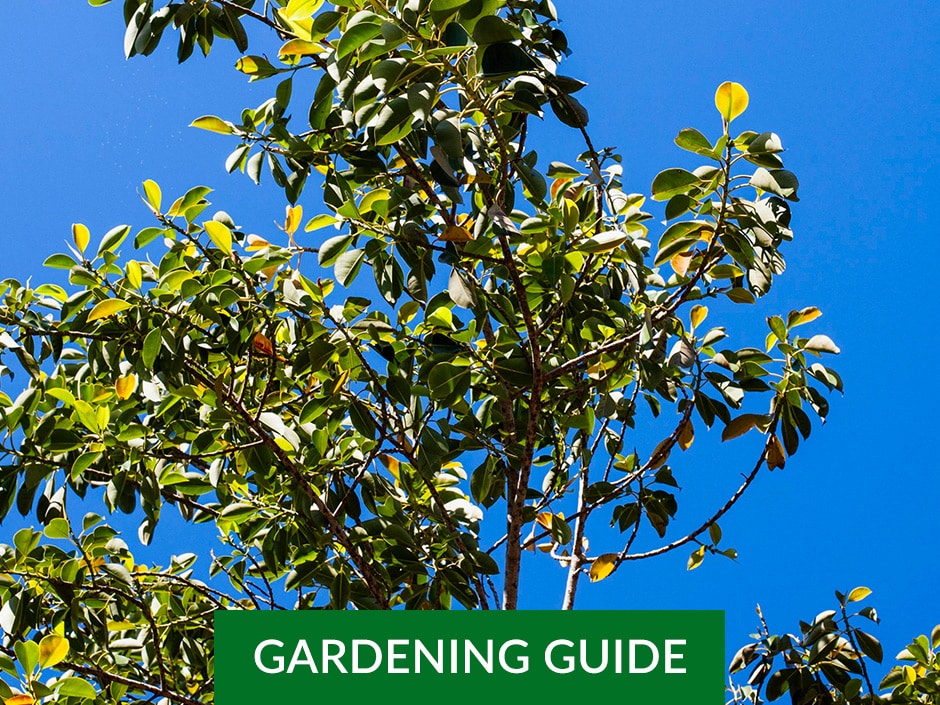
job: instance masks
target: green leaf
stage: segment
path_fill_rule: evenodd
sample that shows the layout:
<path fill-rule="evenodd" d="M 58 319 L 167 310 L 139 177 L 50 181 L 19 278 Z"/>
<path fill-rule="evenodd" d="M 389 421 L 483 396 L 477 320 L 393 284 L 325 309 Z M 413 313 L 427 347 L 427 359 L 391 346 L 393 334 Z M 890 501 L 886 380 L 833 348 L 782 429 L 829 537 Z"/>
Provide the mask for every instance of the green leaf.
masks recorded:
<path fill-rule="evenodd" d="M 666 200 L 677 194 L 686 193 L 699 183 L 699 178 L 687 170 L 679 168 L 671 168 L 661 172 L 655 177 L 651 187 L 652 198 L 661 201 Z"/>
<path fill-rule="evenodd" d="M 66 269 L 70 269 L 78 263 L 70 256 L 66 254 L 59 253 L 50 256 L 43 262 L 43 266 L 51 268 Z"/>
<path fill-rule="evenodd" d="M 359 50 L 365 43 L 373 39 L 381 34 L 381 22 L 361 22 L 347 29 L 342 35 L 337 46 L 336 53 L 336 58 L 340 59 Z"/>
<path fill-rule="evenodd" d="M 51 520 L 45 528 L 43 532 L 49 539 L 67 539 L 70 534 L 70 529 L 68 521 L 60 516 Z"/>
<path fill-rule="evenodd" d="M 345 252 L 337 258 L 334 268 L 334 272 L 338 282 L 344 286 L 348 286 L 353 281 L 357 275 L 365 258 L 365 249 L 354 249 Z"/>
<path fill-rule="evenodd" d="M 38 645 L 32 640 L 26 641 L 19 641 L 14 644 L 14 652 L 16 657 L 23 669 L 27 674 L 31 674 L 39 663 L 40 654 Z"/>
<path fill-rule="evenodd" d="M 162 344 L 162 333 L 159 328 L 155 328 L 149 331 L 144 340 L 142 348 L 142 361 L 145 367 L 149 369 L 153 367 Z"/>
<path fill-rule="evenodd" d="M 805 350 L 816 352 L 824 352 L 834 354 L 838 354 L 841 352 L 838 346 L 826 335 L 818 334 L 811 337 L 803 346 Z"/>
<path fill-rule="evenodd" d="M 526 52 L 514 43 L 501 42 L 488 45 L 484 48 L 480 60 L 480 65 L 483 76 L 487 78 L 500 78 L 521 73 L 536 68 L 536 64 Z"/>
<path fill-rule="evenodd" d="M 456 10 L 469 3 L 471 0 L 432 0 L 429 6 L 429 10 L 432 12 L 446 12 Z"/>
<path fill-rule="evenodd" d="M 674 141 L 681 148 L 699 155 L 714 158 L 714 148 L 706 137 L 696 129 L 692 128 L 683 128 L 678 134 Z"/>
<path fill-rule="evenodd" d="M 763 168 L 758 168 L 751 177 L 749 184 L 763 191 L 769 192 L 791 201 L 798 201 L 797 192 L 799 185 L 797 178 L 792 172 L 784 169 L 776 169 L 770 170 Z"/>
<path fill-rule="evenodd" d="M 858 642 L 860 650 L 867 656 L 871 658 L 876 662 L 881 663 L 883 659 L 883 648 L 879 641 L 873 636 L 856 628 L 853 633 Z"/>
<path fill-rule="evenodd" d="M 589 122 L 589 116 L 587 110 L 576 98 L 566 95 L 556 97 L 552 97 L 550 101 L 551 108 L 558 119 L 564 124 L 574 128 L 582 128 L 587 126 Z"/>
<path fill-rule="evenodd" d="M 576 249 L 580 251 L 595 254 L 609 252 L 621 247 L 628 239 L 628 234 L 620 230 L 613 230 L 596 234 L 576 244 Z"/>
<path fill-rule="evenodd" d="M 132 307 L 132 304 L 127 301 L 120 299 L 108 299 L 101 301 L 92 308 L 86 320 L 87 322 L 91 322 L 108 317 Z"/>
<path fill-rule="evenodd" d="M 352 235 L 340 235 L 328 239 L 320 246 L 318 254 L 318 263 L 324 267 L 332 266 L 336 261 L 348 248 L 354 238 Z"/>
<path fill-rule="evenodd" d="M 98 249 L 96 257 L 100 257 L 106 252 L 113 252 L 124 240 L 130 232 L 131 228 L 129 225 L 121 225 L 113 228 L 104 235 Z"/>
<path fill-rule="evenodd" d="M 228 135 L 236 133 L 233 125 L 215 116 L 207 115 L 198 118 L 191 123 L 189 127 L 194 127 L 216 133 Z"/>
<path fill-rule="evenodd" d="M 81 698 L 89 700 L 94 700 L 98 694 L 92 684 L 78 677 L 66 677 L 56 682 L 55 691 L 59 696 Z"/>

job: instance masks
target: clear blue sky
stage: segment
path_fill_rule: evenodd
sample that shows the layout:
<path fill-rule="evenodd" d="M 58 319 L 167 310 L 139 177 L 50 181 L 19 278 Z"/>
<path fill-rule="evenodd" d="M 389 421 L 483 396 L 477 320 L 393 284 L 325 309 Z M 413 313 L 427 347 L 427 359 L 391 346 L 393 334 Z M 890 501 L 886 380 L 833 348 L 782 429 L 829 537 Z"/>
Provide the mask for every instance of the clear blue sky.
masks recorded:
<path fill-rule="evenodd" d="M 574 52 L 564 72 L 591 82 L 579 96 L 591 112 L 591 131 L 597 146 L 615 145 L 623 152 L 627 190 L 646 192 L 655 173 L 669 166 L 696 166 L 671 143 L 679 127 L 694 126 L 714 137 L 720 128 L 711 97 L 724 79 L 744 83 L 752 99 L 739 127 L 776 131 L 789 151 L 784 157 L 801 180 L 801 201 L 794 209 L 795 241 L 786 248 L 789 269 L 769 296 L 726 321 L 736 346 L 763 341 L 765 316 L 812 304 L 825 312 L 814 325 L 837 341 L 844 353 L 832 363 L 845 378 L 846 397 L 833 399 L 830 420 L 783 470 L 763 476 L 722 528 L 741 556 L 736 563 L 711 559 L 691 574 L 685 571 L 686 552 L 628 567 L 609 581 L 582 588 L 581 608 L 714 608 L 728 610 L 728 647 L 742 643 L 755 624 L 753 605 L 761 602 L 774 630 L 785 631 L 833 604 L 832 590 L 867 584 L 884 623 L 877 632 L 889 657 L 940 620 L 935 594 L 940 576 L 937 512 L 940 502 L 936 443 L 940 389 L 934 352 L 939 348 L 937 277 L 929 265 L 937 251 L 937 229 L 931 213 L 938 188 L 940 4 L 919 0 L 894 8 L 869 0 L 850 3 L 795 1 L 784 4 L 556 0 Z M 85 222 L 97 236 L 116 223 L 150 224 L 135 192 L 144 178 L 156 179 L 169 196 L 201 183 L 215 187 L 214 202 L 256 233 L 270 232 L 284 209 L 282 193 L 224 173 L 222 162 L 235 143 L 185 126 L 202 113 L 230 116 L 267 98 L 269 85 L 248 83 L 230 68 L 236 57 L 230 46 L 178 67 L 169 45 L 150 58 L 123 61 L 120 3 L 97 10 L 77 1 L 37 0 L 0 3 L 0 101 L 7 128 L 0 179 L 0 213 L 4 245 L 0 277 L 57 277 L 39 266 L 47 254 L 63 250 L 71 222 Z M 682 473 L 681 523 L 696 524 L 736 485 L 752 452 L 700 441 Z M 581 150 L 574 132 L 552 122 L 536 130 L 529 144 L 540 145 L 541 160 L 571 160 Z M 556 607 L 564 577 L 544 560 L 525 567 L 554 587 L 524 602 L 527 607 Z M 0 541 L 10 541 L 14 519 L 0 527 Z M 310 192 L 303 198 L 309 212 L 316 200 Z"/>

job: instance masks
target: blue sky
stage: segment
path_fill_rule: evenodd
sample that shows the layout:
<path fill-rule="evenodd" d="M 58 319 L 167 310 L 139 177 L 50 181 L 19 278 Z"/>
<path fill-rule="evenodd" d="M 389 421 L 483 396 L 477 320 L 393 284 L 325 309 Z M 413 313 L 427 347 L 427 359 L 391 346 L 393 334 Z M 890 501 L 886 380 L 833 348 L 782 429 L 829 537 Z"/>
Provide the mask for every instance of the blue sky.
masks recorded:
<path fill-rule="evenodd" d="M 922 0 L 893 8 L 869 0 L 853 3 L 795 1 L 785 4 L 556 0 L 574 53 L 563 72 L 591 83 L 578 97 L 589 107 L 594 144 L 617 147 L 623 152 L 625 189 L 644 193 L 657 172 L 670 166 L 697 166 L 671 143 L 680 128 L 693 125 L 714 138 L 721 127 L 711 99 L 723 80 L 740 81 L 750 92 L 750 107 L 735 127 L 776 131 L 789 151 L 784 159 L 801 180 L 801 202 L 794 207 L 795 240 L 785 249 L 789 270 L 755 307 L 736 307 L 726 323 L 737 346 L 763 341 L 766 315 L 815 304 L 826 314 L 813 325 L 836 340 L 844 353 L 832 362 L 845 379 L 846 395 L 832 399 L 830 419 L 780 472 L 766 473 L 723 526 L 726 543 L 738 549 L 739 561 L 709 560 L 692 574 L 685 571 L 686 552 L 628 567 L 604 583 L 582 587 L 580 608 L 704 608 L 728 610 L 728 647 L 742 643 L 756 624 L 752 606 L 760 601 L 773 629 L 785 632 L 833 603 L 832 591 L 867 584 L 884 623 L 877 631 L 889 656 L 940 621 L 935 594 L 940 573 L 937 516 L 940 499 L 936 451 L 938 315 L 937 276 L 929 265 L 937 247 L 932 205 L 937 191 L 940 117 L 940 5 Z M 167 197 L 202 183 L 216 188 L 212 201 L 256 233 L 272 232 L 274 219 L 283 217 L 283 194 L 225 173 L 221 163 L 235 143 L 185 126 L 205 112 L 229 117 L 265 99 L 274 86 L 251 84 L 233 70 L 234 49 L 220 44 L 206 62 L 198 57 L 179 67 L 169 45 L 147 59 L 123 60 L 120 2 L 96 11 L 82 2 L 35 0 L 0 5 L 0 104 L 7 124 L 0 181 L 0 220 L 4 228 L 0 278 L 56 278 L 60 273 L 41 269 L 45 256 L 64 249 L 71 222 L 85 222 L 98 237 L 116 223 L 151 224 L 136 192 L 144 178 L 158 181 Z M 680 521 L 693 526 L 736 486 L 755 450 L 702 441 L 683 473 Z M 575 132 L 550 120 L 529 135 L 542 160 L 571 161 L 581 149 Z M 555 607 L 564 578 L 556 567 L 528 560 L 526 572 L 553 587 L 523 600 L 526 607 Z M 13 522 L 0 526 L 0 541 L 10 540 Z M 317 200 L 312 190 L 303 199 L 309 214 Z"/>

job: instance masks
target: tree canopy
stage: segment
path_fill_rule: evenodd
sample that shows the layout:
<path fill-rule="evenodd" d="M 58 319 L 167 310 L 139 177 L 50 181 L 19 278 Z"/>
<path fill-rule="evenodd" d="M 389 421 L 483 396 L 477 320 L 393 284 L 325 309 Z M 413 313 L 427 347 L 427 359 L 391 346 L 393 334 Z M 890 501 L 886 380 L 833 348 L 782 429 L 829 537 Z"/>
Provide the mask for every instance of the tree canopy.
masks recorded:
<path fill-rule="evenodd" d="M 803 332 L 821 313 L 815 306 L 768 317 L 766 339 L 732 348 L 717 317 L 762 297 L 785 268 L 782 247 L 792 239 L 790 204 L 797 201 L 798 179 L 784 167 L 782 142 L 774 132 L 737 129 L 749 99 L 744 87 L 728 81 L 716 90 L 717 130 L 680 129 L 675 144 L 703 162 L 697 169 L 667 168 L 654 179 L 648 196 L 664 203 L 667 227 L 651 235 L 644 194 L 626 191 L 619 155 L 590 139 L 588 110 L 576 95 L 586 84 L 559 71 L 569 46 L 550 0 L 201 1 L 183 4 L 125 0 L 125 54 L 149 54 L 173 34 L 180 62 L 230 39 L 243 54 L 235 69 L 272 87 L 271 98 L 235 117 L 201 116 L 192 123 L 234 141 L 225 167 L 259 181 L 270 176 L 288 202 L 278 233 L 253 234 L 238 226 L 238 213 L 215 210 L 208 186 L 165 196 L 156 182 L 144 181 L 140 193 L 152 219 L 141 229 L 122 224 L 95 238 L 83 224 L 72 226 L 73 247 L 45 261 L 68 274 L 66 283 L 2 282 L 2 374 L 15 377 L 15 393 L 0 392 L 0 513 L 34 514 L 44 531 L 22 529 L 0 552 L 0 624 L 5 634 L 0 667 L 24 683 L 17 705 L 36 701 L 162 697 L 178 703 L 212 702 L 212 612 L 217 609 L 517 608 L 523 550 L 540 550 L 567 569 L 563 608 L 573 608 L 580 579 L 605 580 L 630 562 L 684 549 L 694 569 L 710 554 L 730 556 L 718 524 L 763 469 L 781 469 L 829 408 L 826 395 L 842 382 L 820 358 L 839 350 L 827 335 Z M 718 425 L 725 441 L 759 433 L 764 439 L 738 488 L 688 532 L 671 532 L 683 455 L 701 431 Z M 191 523 L 214 523 L 220 540 L 201 568 L 194 553 L 173 554 L 163 566 L 141 564 L 104 515 L 120 511 L 140 518 L 139 540 L 149 544 L 164 512 L 174 510 Z M 534 119 L 558 120 L 582 137 L 581 155 L 541 155 L 526 137 Z M 316 76 L 311 92 L 294 91 L 294 78 Z M 58 681 L 38 678 L 43 667 L 66 672 Z"/>

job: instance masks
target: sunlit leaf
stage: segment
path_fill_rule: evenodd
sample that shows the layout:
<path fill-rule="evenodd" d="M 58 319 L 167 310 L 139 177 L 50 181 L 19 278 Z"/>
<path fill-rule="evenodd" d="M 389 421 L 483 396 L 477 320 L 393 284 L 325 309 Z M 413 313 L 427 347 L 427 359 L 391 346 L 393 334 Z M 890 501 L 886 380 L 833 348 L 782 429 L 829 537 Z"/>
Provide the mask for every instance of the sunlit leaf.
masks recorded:
<path fill-rule="evenodd" d="M 203 226 L 211 241 L 221 250 L 227 254 L 231 254 L 233 237 L 231 230 L 224 224 L 214 220 L 204 222 Z"/>
<path fill-rule="evenodd" d="M 850 591 L 847 597 L 847 602 L 851 603 L 861 601 L 867 598 L 872 592 L 872 590 L 864 586 L 859 586 Z"/>
<path fill-rule="evenodd" d="M 737 83 L 731 82 L 724 82 L 718 88 L 715 95 L 715 105 L 725 121 L 730 122 L 744 112 L 748 105 L 748 94 L 744 87 Z"/>
<path fill-rule="evenodd" d="M 591 582 L 598 582 L 606 578 L 613 573 L 617 565 L 618 554 L 609 553 L 598 556 L 591 564 L 589 574 Z"/>
<path fill-rule="evenodd" d="M 221 134 L 234 134 L 234 126 L 231 124 L 215 116 L 208 115 L 197 118 L 189 126 Z"/>
<path fill-rule="evenodd" d="M 129 302 L 121 299 L 106 299 L 95 305 L 91 310 L 86 321 L 90 322 L 111 316 L 122 311 L 129 309 L 133 305 Z"/>
<path fill-rule="evenodd" d="M 68 654 L 70 645 L 68 639 L 57 634 L 49 634 L 42 639 L 39 643 L 39 666 L 43 668 L 54 666 L 64 660 Z"/>
<path fill-rule="evenodd" d="M 88 228 L 84 224 L 78 223 L 72 224 L 72 232 L 73 240 L 77 250 L 83 254 L 90 240 L 90 233 Z"/>
<path fill-rule="evenodd" d="M 125 400 L 129 398 L 137 388 L 138 381 L 137 376 L 133 373 L 129 373 L 118 378 L 115 382 L 115 391 L 118 398 L 122 400 Z"/>

